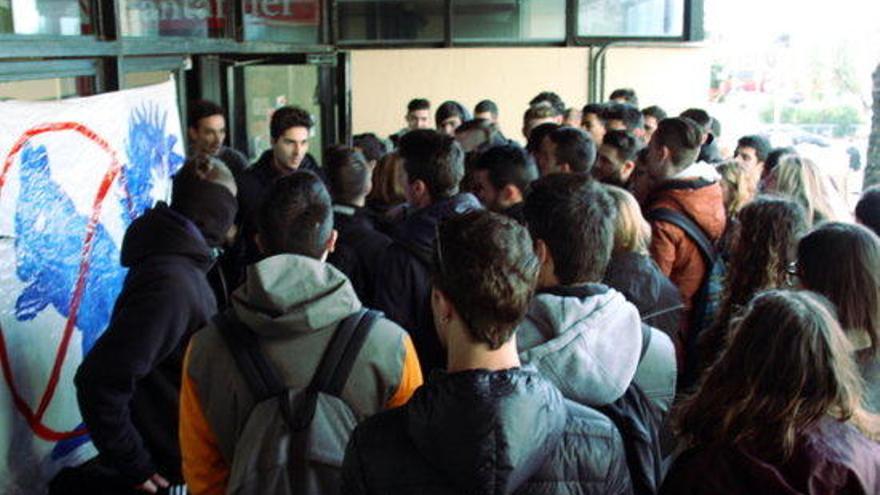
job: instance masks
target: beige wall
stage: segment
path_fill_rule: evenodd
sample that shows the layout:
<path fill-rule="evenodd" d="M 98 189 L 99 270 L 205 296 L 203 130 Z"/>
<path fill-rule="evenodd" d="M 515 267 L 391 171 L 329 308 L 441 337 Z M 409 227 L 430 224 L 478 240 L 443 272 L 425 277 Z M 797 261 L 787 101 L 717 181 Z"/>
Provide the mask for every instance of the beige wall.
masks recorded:
<path fill-rule="evenodd" d="M 385 137 L 403 128 L 407 102 L 414 97 L 428 97 L 434 109 L 446 99 L 456 99 L 470 110 L 482 99 L 489 98 L 498 104 L 500 112 L 500 127 L 507 137 L 522 141 L 522 116 L 531 98 L 543 90 L 552 90 L 558 93 L 568 105 L 580 107 L 586 102 L 588 78 L 587 70 L 588 52 L 585 48 L 460 48 L 454 49 L 370 50 L 354 51 L 352 55 L 352 97 L 353 129 L 355 133 L 373 132 Z"/>
<path fill-rule="evenodd" d="M 403 127 L 406 103 L 414 97 L 427 97 L 435 107 L 447 99 L 457 99 L 471 110 L 483 98 L 493 99 L 500 106 L 500 126 L 508 137 L 522 141 L 522 115 L 532 97 L 543 90 L 555 90 L 569 106 L 581 107 L 586 103 L 588 82 L 588 50 L 584 48 L 459 48 L 455 49 L 359 50 L 352 52 L 352 104 L 354 133 L 373 132 L 385 137 Z M 607 55 L 605 97 L 616 87 L 631 87 L 635 89 L 643 106 L 658 104 L 672 114 L 693 106 L 705 106 L 708 98 L 711 58 L 709 50 L 699 47 L 643 46 L 610 49 Z"/>
<path fill-rule="evenodd" d="M 672 115 L 694 106 L 706 106 L 709 95 L 711 58 L 709 50 L 701 47 L 650 47 L 610 48 L 606 56 L 605 99 L 615 89 L 621 87 L 630 87 L 636 90 L 641 106 L 659 105 Z"/>

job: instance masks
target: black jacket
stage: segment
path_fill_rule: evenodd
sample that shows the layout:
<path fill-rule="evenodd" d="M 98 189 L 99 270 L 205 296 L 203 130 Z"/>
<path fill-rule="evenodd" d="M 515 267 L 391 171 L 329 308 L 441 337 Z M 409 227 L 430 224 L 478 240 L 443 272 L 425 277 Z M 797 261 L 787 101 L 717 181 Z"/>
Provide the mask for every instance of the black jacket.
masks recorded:
<path fill-rule="evenodd" d="M 134 484 L 144 481 L 157 471 L 173 482 L 182 482 L 180 454 L 178 444 L 178 402 L 183 356 L 191 334 L 203 326 L 216 311 L 216 302 L 205 275 L 212 262 L 210 250 L 196 227 L 188 220 L 161 203 L 130 224 L 124 238 L 121 253 L 121 264 L 129 268 L 122 290 L 116 302 L 108 328 L 81 364 L 75 377 L 79 407 L 92 439 L 103 459 Z"/>
<path fill-rule="evenodd" d="M 620 435 L 609 419 L 594 410 L 563 399 L 562 394 L 536 371 L 515 368 L 496 372 L 477 370 L 448 374 L 436 372 L 405 406 L 378 414 L 361 423 L 353 433 L 344 461 L 342 493 L 349 495 L 372 494 L 531 494 L 617 494 L 632 493 Z"/>
<path fill-rule="evenodd" d="M 363 208 L 357 208 L 344 205 L 334 205 L 334 228 L 338 231 L 339 235 L 334 252 L 328 257 L 328 261 L 335 266 L 349 278 L 361 302 L 368 307 L 373 307 L 373 295 L 377 273 L 381 270 L 381 261 L 385 251 L 392 242 L 390 238 L 376 229 L 371 219 Z"/>
<path fill-rule="evenodd" d="M 434 245 L 437 225 L 453 215 L 481 208 L 479 201 L 470 193 L 462 193 L 411 213 L 396 231 L 393 242 L 386 251 L 382 263 L 382 273 L 376 278 L 375 303 L 376 307 L 410 333 L 423 370 L 427 375 L 432 369 L 445 368 L 445 354 L 438 340 L 434 326 L 430 303 L 430 274 L 434 253 Z"/>
<path fill-rule="evenodd" d="M 651 257 L 632 252 L 619 252 L 613 254 L 607 268 L 603 283 L 619 291 L 638 308 L 643 322 L 666 333 L 674 340 L 680 332 L 680 324 L 682 313 L 684 308 L 679 291 L 661 271 Z"/>

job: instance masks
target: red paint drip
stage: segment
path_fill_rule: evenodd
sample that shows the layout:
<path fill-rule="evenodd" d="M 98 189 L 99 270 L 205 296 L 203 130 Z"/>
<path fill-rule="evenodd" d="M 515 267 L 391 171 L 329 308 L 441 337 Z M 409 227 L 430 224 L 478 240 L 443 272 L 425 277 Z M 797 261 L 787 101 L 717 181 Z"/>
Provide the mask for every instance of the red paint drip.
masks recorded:
<path fill-rule="evenodd" d="M 74 131 L 95 143 L 111 157 L 112 162 L 104 176 L 94 201 L 92 210 L 86 230 L 86 234 L 82 249 L 78 276 L 69 308 L 68 316 L 63 335 L 58 347 L 49 380 L 40 400 L 36 413 L 18 392 L 9 359 L 2 327 L 0 327 L 0 367 L 17 409 L 24 416 L 35 435 L 47 441 L 58 441 L 73 438 L 85 434 L 86 430 L 82 428 L 64 432 L 56 431 L 43 423 L 44 416 L 55 394 L 74 329 L 78 312 L 84 293 L 94 238 L 102 207 L 112 184 L 121 171 L 121 165 L 115 152 L 107 141 L 92 130 L 82 124 L 75 122 L 60 122 L 40 125 L 26 131 L 13 146 L 6 157 L 0 177 L 0 195 L 5 184 L 7 174 L 17 155 L 28 141 L 35 136 L 51 132 Z"/>

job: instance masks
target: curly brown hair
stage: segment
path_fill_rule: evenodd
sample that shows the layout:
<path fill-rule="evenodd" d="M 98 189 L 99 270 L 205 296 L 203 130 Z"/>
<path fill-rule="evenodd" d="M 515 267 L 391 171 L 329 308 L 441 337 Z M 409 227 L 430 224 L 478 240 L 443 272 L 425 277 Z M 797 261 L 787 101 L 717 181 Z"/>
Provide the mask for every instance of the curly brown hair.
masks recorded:
<path fill-rule="evenodd" d="M 769 196 L 759 196 L 740 210 L 738 229 L 734 234 L 733 248 L 730 256 L 724 290 L 718 315 L 712 327 L 701 336 L 698 353 L 700 361 L 699 370 L 704 370 L 711 365 L 725 346 L 731 321 L 758 291 L 789 286 L 789 267 L 795 259 L 798 240 L 807 230 L 807 221 L 803 208 L 793 200 Z"/>
<path fill-rule="evenodd" d="M 800 435 L 824 416 L 849 422 L 871 438 L 877 437 L 877 418 L 862 408 L 863 387 L 849 342 L 838 322 L 831 303 L 815 293 L 773 290 L 758 295 L 750 304 L 744 316 L 732 334 L 733 338 L 718 360 L 709 370 L 697 393 L 684 401 L 677 413 L 678 427 L 685 440 L 692 446 L 718 445 L 743 448 L 767 462 L 783 462 L 790 458 Z"/>

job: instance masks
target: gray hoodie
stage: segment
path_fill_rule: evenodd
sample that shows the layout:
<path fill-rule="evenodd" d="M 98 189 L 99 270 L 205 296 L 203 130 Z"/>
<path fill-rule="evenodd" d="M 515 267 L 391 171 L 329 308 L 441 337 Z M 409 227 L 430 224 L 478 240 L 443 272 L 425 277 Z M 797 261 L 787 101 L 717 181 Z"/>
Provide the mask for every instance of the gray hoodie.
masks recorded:
<path fill-rule="evenodd" d="M 610 403 L 621 397 L 634 379 L 639 375 L 637 382 L 649 397 L 664 410 L 668 410 L 675 388 L 675 357 L 671 341 L 659 331 L 651 329 L 651 340 L 640 367 L 643 340 L 642 325 L 638 311 L 622 294 L 601 284 L 587 284 L 577 287 L 557 288 L 537 294 L 533 300 L 526 317 L 516 331 L 521 360 L 535 366 L 559 388 L 565 397 L 582 404 L 597 407 Z"/>

